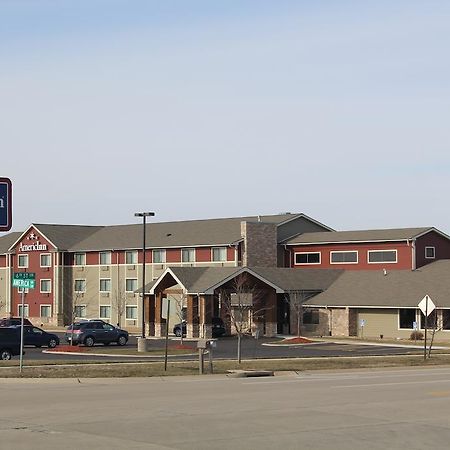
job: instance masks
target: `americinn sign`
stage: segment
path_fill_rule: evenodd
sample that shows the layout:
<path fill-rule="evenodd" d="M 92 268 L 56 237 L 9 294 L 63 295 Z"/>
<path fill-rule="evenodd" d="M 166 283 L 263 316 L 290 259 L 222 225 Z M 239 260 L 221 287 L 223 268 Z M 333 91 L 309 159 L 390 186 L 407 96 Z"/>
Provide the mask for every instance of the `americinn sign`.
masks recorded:
<path fill-rule="evenodd" d="M 38 251 L 47 251 L 47 244 L 41 244 L 38 239 L 38 236 L 34 233 L 30 233 L 29 237 L 28 235 L 28 240 L 33 242 L 29 244 L 25 244 L 21 243 L 19 247 L 19 251 L 21 252 Z"/>

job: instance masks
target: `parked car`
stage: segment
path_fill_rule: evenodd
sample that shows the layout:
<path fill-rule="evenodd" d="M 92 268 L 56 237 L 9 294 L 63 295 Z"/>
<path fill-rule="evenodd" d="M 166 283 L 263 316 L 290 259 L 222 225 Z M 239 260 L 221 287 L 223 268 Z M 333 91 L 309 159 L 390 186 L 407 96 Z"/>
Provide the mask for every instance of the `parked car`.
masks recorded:
<path fill-rule="evenodd" d="M 19 330 L 14 327 L 10 328 L 2 327 L 0 329 L 0 360 L 10 360 L 13 356 L 20 355 L 20 343 L 21 339 Z"/>
<path fill-rule="evenodd" d="M 77 322 L 67 328 L 65 334 L 65 340 L 70 343 L 71 342 L 76 345 L 83 344 L 86 346 L 91 347 L 96 343 L 103 343 L 104 345 L 108 345 L 113 342 L 117 343 L 117 345 L 123 346 L 127 344 L 129 336 L 127 331 L 111 325 L 101 320 L 89 320 Z"/>
<path fill-rule="evenodd" d="M 55 334 L 47 332 L 37 327 L 32 326 L 28 325 L 24 325 L 24 345 L 30 345 L 38 347 L 46 346 L 50 348 L 54 348 L 59 345 L 60 341 L 59 337 Z M 13 327 L 19 329 L 19 337 L 20 335 L 21 325 Z"/>
<path fill-rule="evenodd" d="M 6 318 L 0 319 L 0 327 L 8 327 L 12 326 L 21 325 L 21 318 L 19 317 L 8 317 L 10 318 Z M 24 325 L 27 325 L 32 326 L 32 323 L 26 318 L 24 318 Z"/>
<path fill-rule="evenodd" d="M 226 332 L 224 323 L 222 319 L 220 318 L 214 317 L 216 318 L 212 318 L 212 337 L 218 337 L 223 336 Z M 181 334 L 186 335 L 186 321 L 183 321 L 183 322 L 176 324 L 173 329 L 173 333 L 178 337 L 181 337 Z"/>

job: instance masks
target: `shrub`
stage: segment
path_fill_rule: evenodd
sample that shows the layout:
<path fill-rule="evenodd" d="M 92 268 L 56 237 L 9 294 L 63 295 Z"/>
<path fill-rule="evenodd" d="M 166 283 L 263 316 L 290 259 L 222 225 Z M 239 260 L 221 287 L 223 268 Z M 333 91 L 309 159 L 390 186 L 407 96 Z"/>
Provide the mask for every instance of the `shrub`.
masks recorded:
<path fill-rule="evenodd" d="M 423 333 L 419 331 L 413 331 L 410 336 L 410 340 L 422 340 L 424 337 Z"/>

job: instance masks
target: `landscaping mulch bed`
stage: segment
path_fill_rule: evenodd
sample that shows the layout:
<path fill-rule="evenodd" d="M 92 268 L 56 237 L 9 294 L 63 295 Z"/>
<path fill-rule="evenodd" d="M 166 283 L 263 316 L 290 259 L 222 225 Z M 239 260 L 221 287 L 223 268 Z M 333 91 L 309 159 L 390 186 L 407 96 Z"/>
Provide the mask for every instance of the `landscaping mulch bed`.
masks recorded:
<path fill-rule="evenodd" d="M 282 344 L 303 344 L 311 343 L 315 342 L 310 339 L 303 337 L 294 337 L 292 338 L 288 338 L 284 339 L 279 343 Z"/>
<path fill-rule="evenodd" d="M 59 345 L 56 347 L 47 351 L 52 352 L 74 352 L 78 353 L 82 352 L 86 352 L 88 349 L 84 347 L 67 345 Z"/>

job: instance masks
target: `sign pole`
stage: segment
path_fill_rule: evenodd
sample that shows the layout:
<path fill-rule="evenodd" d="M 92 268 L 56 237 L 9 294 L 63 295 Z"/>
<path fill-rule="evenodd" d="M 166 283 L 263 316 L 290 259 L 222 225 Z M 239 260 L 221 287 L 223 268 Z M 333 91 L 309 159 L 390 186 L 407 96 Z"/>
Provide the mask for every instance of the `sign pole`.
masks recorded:
<path fill-rule="evenodd" d="M 20 350 L 20 373 L 22 373 L 23 367 L 23 359 L 24 339 L 24 303 L 25 293 L 25 289 L 23 286 L 21 296 L 21 329 Z"/>
<path fill-rule="evenodd" d="M 428 309 L 428 297 L 426 297 L 425 306 L 425 321 L 424 340 L 424 360 L 426 360 L 427 340 L 427 327 Z"/>
<path fill-rule="evenodd" d="M 167 311 L 166 316 L 165 345 L 165 357 L 164 370 L 167 371 L 168 355 L 168 344 L 169 324 L 170 304 L 170 302 L 168 298 L 167 301 Z M 183 332 L 183 330 L 180 331 Z"/>

